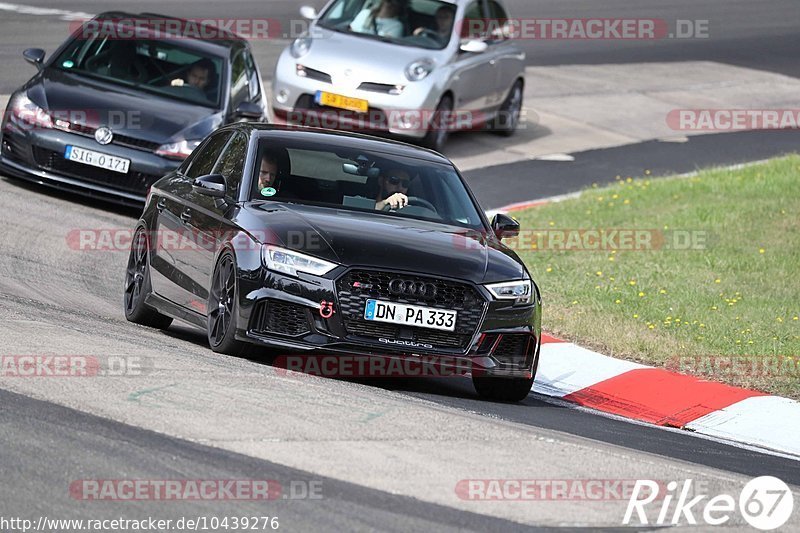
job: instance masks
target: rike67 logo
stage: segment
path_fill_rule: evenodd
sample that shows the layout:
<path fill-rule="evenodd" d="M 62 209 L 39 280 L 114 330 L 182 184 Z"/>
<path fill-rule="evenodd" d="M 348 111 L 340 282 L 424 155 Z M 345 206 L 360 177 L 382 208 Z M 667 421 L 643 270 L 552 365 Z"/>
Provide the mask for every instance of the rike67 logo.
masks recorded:
<path fill-rule="evenodd" d="M 739 522 L 735 517 L 737 511 L 751 527 L 764 531 L 774 530 L 784 525 L 792 515 L 794 502 L 791 490 L 782 480 L 771 476 L 762 476 L 749 481 L 742 490 L 737 499 L 728 494 L 721 494 L 711 497 L 707 494 L 699 493 L 692 486 L 692 480 L 685 480 L 680 488 L 678 482 L 672 481 L 664 487 L 662 483 L 650 480 L 637 480 L 630 498 L 623 520 L 623 524 L 645 525 L 651 523 L 656 525 L 701 524 L 716 526 Z M 657 510 L 657 516 L 653 518 Z"/>

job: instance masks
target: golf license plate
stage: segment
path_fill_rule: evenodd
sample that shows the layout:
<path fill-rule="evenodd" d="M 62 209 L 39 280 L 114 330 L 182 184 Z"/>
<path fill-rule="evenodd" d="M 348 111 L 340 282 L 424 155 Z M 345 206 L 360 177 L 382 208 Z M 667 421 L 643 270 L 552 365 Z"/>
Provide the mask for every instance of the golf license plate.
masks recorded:
<path fill-rule="evenodd" d="M 318 91 L 315 96 L 315 102 L 320 105 L 364 113 L 368 111 L 369 106 L 367 100 L 359 99 L 322 91 Z"/>
<path fill-rule="evenodd" d="M 369 299 L 366 304 L 364 315 L 365 320 L 382 322 L 448 331 L 454 331 L 458 312 L 451 310 L 446 310 L 377 300 Z"/>
<path fill-rule="evenodd" d="M 69 145 L 66 148 L 64 156 L 68 160 L 124 174 L 128 173 L 131 160 Z"/>

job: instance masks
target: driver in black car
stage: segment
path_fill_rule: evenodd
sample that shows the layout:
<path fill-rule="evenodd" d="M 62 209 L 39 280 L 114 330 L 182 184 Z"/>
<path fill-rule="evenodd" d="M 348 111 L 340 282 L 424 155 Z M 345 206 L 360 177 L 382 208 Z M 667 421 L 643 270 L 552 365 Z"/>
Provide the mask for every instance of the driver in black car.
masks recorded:
<path fill-rule="evenodd" d="M 186 79 L 186 83 L 199 89 L 205 91 L 209 84 L 212 72 L 214 68 L 213 63 L 208 59 L 204 58 L 193 63 L 187 73 Z"/>
<path fill-rule="evenodd" d="M 385 209 L 387 205 L 394 209 L 401 209 L 408 205 L 409 199 L 407 194 L 411 178 L 410 174 L 405 170 L 397 168 L 389 169 L 379 177 L 379 190 L 375 207 L 376 211 Z"/>

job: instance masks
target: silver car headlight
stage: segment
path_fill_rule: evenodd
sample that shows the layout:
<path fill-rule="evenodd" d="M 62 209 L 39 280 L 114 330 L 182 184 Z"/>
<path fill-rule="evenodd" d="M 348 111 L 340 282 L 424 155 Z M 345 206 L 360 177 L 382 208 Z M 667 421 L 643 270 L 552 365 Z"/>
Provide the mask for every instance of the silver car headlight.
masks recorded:
<path fill-rule="evenodd" d="M 529 304 L 532 300 L 532 285 L 530 279 L 489 284 L 485 285 L 486 287 L 497 300 L 512 300 L 517 304 Z"/>
<path fill-rule="evenodd" d="M 430 59 L 420 59 L 409 64 L 405 70 L 405 74 L 408 80 L 414 82 L 423 80 L 434 70 L 435 66 L 434 62 Z"/>
<path fill-rule="evenodd" d="M 271 270 L 295 276 L 297 276 L 298 272 L 302 272 L 318 276 L 326 274 L 338 266 L 337 264 L 298 252 L 273 245 L 264 245 L 262 248 L 262 254 L 265 266 Z"/>
<path fill-rule="evenodd" d="M 310 50 L 313 40 L 309 37 L 300 37 L 294 40 L 290 48 L 290 52 L 293 57 L 297 59 L 302 57 L 306 55 Z"/>

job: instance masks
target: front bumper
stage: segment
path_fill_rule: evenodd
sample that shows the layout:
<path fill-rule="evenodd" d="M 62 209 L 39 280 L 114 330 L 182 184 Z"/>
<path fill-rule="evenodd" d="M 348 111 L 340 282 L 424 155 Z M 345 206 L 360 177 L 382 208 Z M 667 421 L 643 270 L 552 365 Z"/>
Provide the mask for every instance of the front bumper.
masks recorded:
<path fill-rule="evenodd" d="M 455 332 L 450 334 L 422 328 L 386 326 L 376 323 L 363 321 L 363 308 L 360 301 L 376 297 L 411 304 L 407 299 L 371 294 L 356 295 L 343 290 L 342 281 L 355 272 L 386 272 L 372 269 L 341 267 L 330 279 L 311 276 L 298 279 L 262 269 L 259 275 L 240 279 L 239 317 L 236 337 L 243 341 L 286 350 L 291 353 L 316 351 L 330 354 L 376 356 L 402 358 L 415 357 L 427 359 L 438 356 L 444 365 L 468 367 L 489 375 L 531 378 L 537 362 L 540 332 L 540 301 L 522 307 L 494 300 L 483 287 L 458 280 L 435 279 L 436 283 L 452 286 L 462 285 L 481 300 L 471 303 L 472 309 L 460 309 Z M 390 272 L 391 276 L 422 277 L 416 273 Z M 433 307 L 448 307 L 429 303 Z"/>
<path fill-rule="evenodd" d="M 354 86 L 339 82 L 335 79 L 328 80 L 297 76 L 297 64 L 303 64 L 302 59 L 296 60 L 286 50 L 278 62 L 273 80 L 272 101 L 273 121 L 315 127 L 372 133 L 384 133 L 412 139 L 422 139 L 427 133 L 429 124 L 442 94 L 437 85 L 435 73 L 420 82 L 403 81 L 402 94 L 391 94 L 381 89 L 380 84 L 367 82 Z M 314 103 L 314 97 L 318 91 L 322 91 L 365 100 L 370 104 L 366 114 L 321 106 Z M 373 86 L 372 90 L 363 90 L 363 86 Z"/>
<path fill-rule="evenodd" d="M 23 130 L 7 122 L 0 138 L 0 170 L 12 176 L 90 196 L 100 197 L 119 203 L 140 207 L 144 204 L 147 190 L 153 183 L 176 168 L 181 162 L 166 159 L 151 152 L 113 144 L 101 146 L 91 137 L 75 133 L 54 129 Z M 63 157 L 68 144 L 128 159 L 132 162 L 126 175 L 67 160 Z"/>

